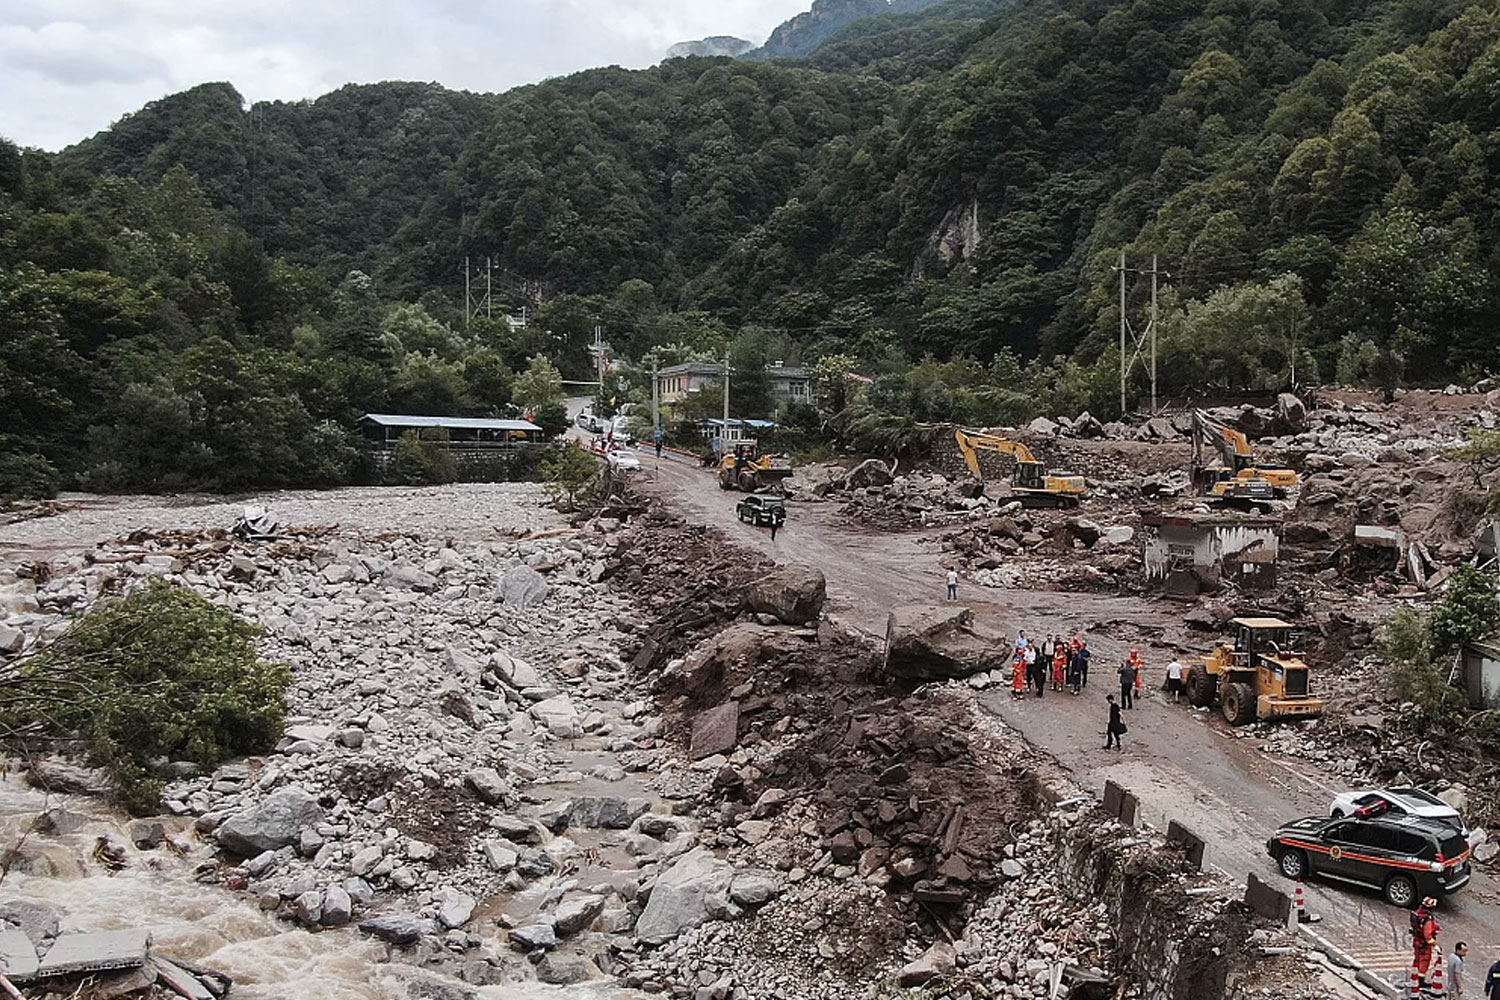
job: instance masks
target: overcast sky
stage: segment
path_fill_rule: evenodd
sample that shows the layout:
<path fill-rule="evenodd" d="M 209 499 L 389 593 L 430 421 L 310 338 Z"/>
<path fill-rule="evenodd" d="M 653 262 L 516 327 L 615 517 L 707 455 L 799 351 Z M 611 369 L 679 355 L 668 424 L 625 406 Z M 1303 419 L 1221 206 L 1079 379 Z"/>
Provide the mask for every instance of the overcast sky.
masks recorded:
<path fill-rule="evenodd" d="M 496 91 L 593 66 L 616 64 L 634 67 L 650 66 L 675 42 L 720 34 L 761 42 L 779 22 L 811 6 L 807 0 L 408 0 L 0 0 L 0 134 L 24 145 L 56 149 L 93 134 L 151 100 L 207 81 L 229 80 L 247 100 L 314 98 L 345 83 L 394 79 L 436 81 L 452 88 Z"/>

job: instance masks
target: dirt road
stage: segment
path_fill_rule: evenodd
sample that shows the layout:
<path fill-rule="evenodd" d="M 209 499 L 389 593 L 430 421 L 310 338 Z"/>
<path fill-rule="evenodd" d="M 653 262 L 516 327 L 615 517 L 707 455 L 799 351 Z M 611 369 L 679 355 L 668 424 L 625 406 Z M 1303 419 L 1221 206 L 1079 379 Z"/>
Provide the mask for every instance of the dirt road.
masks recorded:
<path fill-rule="evenodd" d="M 1149 649 L 1148 638 L 1178 621 L 1180 606 L 1113 596 L 985 588 L 964 580 L 958 596 L 984 620 L 1014 633 L 1019 626 L 1033 636 L 1082 631 L 1095 653 L 1093 684 L 1078 698 L 1063 692 L 1013 702 L 1008 690 L 985 692 L 983 705 L 1075 771 L 1082 785 L 1099 790 L 1111 778 L 1138 795 L 1147 821 L 1164 828 L 1168 819 L 1180 820 L 1210 844 L 1204 861 L 1242 880 L 1251 871 L 1290 892 L 1263 848 L 1266 836 L 1277 823 L 1296 816 L 1324 812 L 1335 790 L 1335 780 L 1308 762 L 1263 752 L 1261 740 L 1229 729 L 1217 715 L 1168 704 L 1155 692 L 1126 716 L 1130 729 L 1123 754 L 1102 750 L 1106 694 L 1116 689 L 1113 668 L 1132 643 L 1146 650 L 1153 689 L 1161 680 L 1166 660 Z M 773 543 L 766 531 L 737 522 L 734 511 L 735 495 L 721 492 L 707 471 L 681 462 L 655 459 L 643 452 L 643 483 L 667 497 L 690 519 L 721 528 L 737 541 L 758 548 L 779 561 L 804 562 L 821 568 L 828 580 L 828 614 L 846 624 L 881 638 L 889 609 L 896 604 L 942 600 L 944 592 L 942 553 L 933 533 L 869 534 L 839 522 L 834 504 L 790 504 L 788 523 Z M 1410 964 L 1406 913 L 1386 905 L 1377 895 L 1315 882 L 1307 886 L 1309 909 L 1323 917 L 1315 930 L 1378 977 L 1402 981 Z M 1447 947 L 1463 939 L 1470 944 L 1470 969 L 1483 969 L 1500 957 L 1500 893 L 1490 872 L 1477 871 L 1469 888 L 1443 906 L 1441 942 Z"/>

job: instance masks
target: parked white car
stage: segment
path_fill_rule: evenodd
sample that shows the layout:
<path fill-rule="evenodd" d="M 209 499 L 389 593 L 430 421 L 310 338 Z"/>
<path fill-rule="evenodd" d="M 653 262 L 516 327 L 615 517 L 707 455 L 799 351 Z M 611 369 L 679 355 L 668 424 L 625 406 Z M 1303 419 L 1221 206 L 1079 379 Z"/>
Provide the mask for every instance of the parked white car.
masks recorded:
<path fill-rule="evenodd" d="M 1354 817 L 1363 818 L 1380 814 L 1413 815 L 1451 826 L 1473 844 L 1478 841 L 1457 809 L 1431 793 L 1417 787 L 1394 787 L 1348 791 L 1335 796 L 1330 808 L 1330 815 L 1334 817 Z"/>
<path fill-rule="evenodd" d="M 621 472 L 637 471 L 642 468 L 642 463 L 635 452 L 621 449 L 610 450 L 606 455 L 606 460 L 610 467 Z"/>

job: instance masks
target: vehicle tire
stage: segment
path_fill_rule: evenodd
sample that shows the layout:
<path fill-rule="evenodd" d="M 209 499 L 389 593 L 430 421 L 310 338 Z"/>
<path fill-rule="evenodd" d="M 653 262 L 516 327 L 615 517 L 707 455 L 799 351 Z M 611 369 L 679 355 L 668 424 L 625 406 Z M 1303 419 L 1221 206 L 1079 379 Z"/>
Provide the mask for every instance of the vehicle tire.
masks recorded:
<path fill-rule="evenodd" d="M 1284 876 L 1295 881 L 1304 879 L 1311 873 L 1306 852 L 1296 848 L 1284 850 L 1277 860 L 1279 869 Z"/>
<path fill-rule="evenodd" d="M 1406 909 L 1414 907 L 1418 898 L 1418 891 L 1415 881 L 1410 876 L 1403 874 L 1396 874 L 1387 879 L 1383 888 L 1383 893 L 1387 902 L 1394 906 Z"/>
<path fill-rule="evenodd" d="M 1338 819 L 1345 818 L 1345 812 L 1341 809 L 1334 809 L 1331 814 L 1331 818 Z"/>
<path fill-rule="evenodd" d="M 1256 713 L 1256 700 L 1250 685 L 1245 683 L 1233 683 L 1226 686 L 1222 695 L 1222 713 L 1227 722 L 1232 725 L 1243 725 L 1254 721 Z"/>
<path fill-rule="evenodd" d="M 1207 707 L 1212 705 L 1215 697 L 1217 686 L 1217 677 L 1200 668 L 1193 668 L 1189 670 L 1186 682 L 1189 703 L 1196 707 Z"/>

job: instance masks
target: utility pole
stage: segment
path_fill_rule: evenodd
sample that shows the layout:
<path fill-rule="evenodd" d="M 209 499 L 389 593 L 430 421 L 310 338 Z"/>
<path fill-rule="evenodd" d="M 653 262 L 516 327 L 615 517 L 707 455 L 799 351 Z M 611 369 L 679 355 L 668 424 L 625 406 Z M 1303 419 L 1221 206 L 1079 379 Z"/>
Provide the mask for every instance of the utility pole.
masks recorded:
<path fill-rule="evenodd" d="M 721 439 L 723 443 L 723 454 L 728 452 L 728 437 L 730 414 L 730 374 L 729 355 L 726 350 L 723 365 L 723 422 Z"/>
<path fill-rule="evenodd" d="M 605 361 L 602 343 L 602 326 L 596 324 L 594 331 L 593 349 L 596 357 L 599 392 L 598 403 L 603 404 L 605 393 Z"/>
<path fill-rule="evenodd" d="M 465 332 L 468 332 L 470 324 L 470 304 L 472 300 L 470 286 L 470 258 L 466 255 L 464 263 L 465 315 Z"/>
<path fill-rule="evenodd" d="M 653 359 L 652 376 L 652 419 L 654 440 L 660 440 L 661 434 L 661 427 L 659 407 L 659 372 L 658 363 Z"/>
<path fill-rule="evenodd" d="M 1119 296 L 1120 334 L 1120 408 L 1123 415 L 1127 410 L 1128 378 L 1136 362 L 1141 360 L 1150 378 L 1150 412 L 1154 417 L 1158 408 L 1157 332 L 1158 328 L 1158 278 L 1164 276 L 1170 278 L 1170 274 L 1159 270 L 1157 255 L 1153 255 L 1150 271 L 1128 268 L 1124 251 L 1122 251 L 1116 269 L 1120 276 Z M 1143 331 L 1136 331 L 1129 320 L 1127 309 L 1127 277 L 1128 273 L 1149 274 L 1151 278 L 1151 295 L 1147 325 Z"/>

